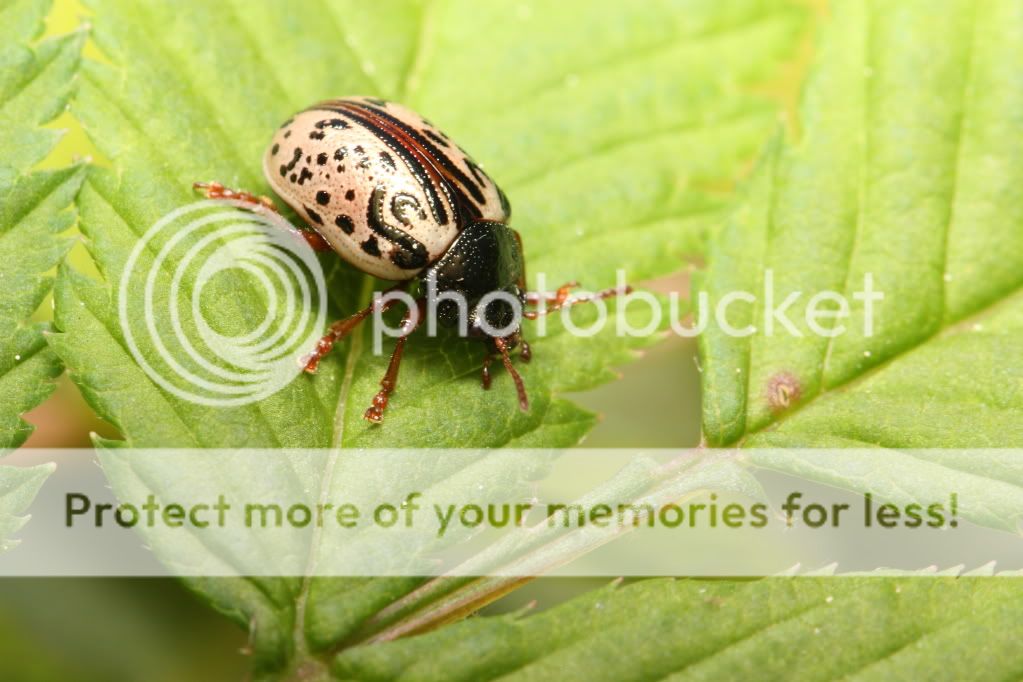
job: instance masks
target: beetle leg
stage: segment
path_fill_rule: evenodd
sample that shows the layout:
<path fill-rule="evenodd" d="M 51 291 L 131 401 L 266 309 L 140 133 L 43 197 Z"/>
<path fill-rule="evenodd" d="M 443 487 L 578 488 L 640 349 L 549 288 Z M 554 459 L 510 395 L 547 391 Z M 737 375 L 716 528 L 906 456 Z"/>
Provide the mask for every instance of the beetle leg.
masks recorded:
<path fill-rule="evenodd" d="M 217 182 L 194 182 L 193 188 L 202 192 L 210 200 L 230 200 L 252 205 L 253 210 L 268 210 L 278 213 L 276 207 L 271 199 L 265 196 L 258 196 L 249 192 L 230 189 Z"/>
<path fill-rule="evenodd" d="M 291 228 L 292 233 L 304 239 L 309 246 L 316 252 L 322 252 L 331 251 L 333 247 L 318 233 L 312 230 L 303 230 Z"/>
<path fill-rule="evenodd" d="M 346 337 L 378 307 L 384 312 L 394 305 L 399 299 L 389 299 L 381 303 L 375 302 L 348 317 L 333 323 L 329 328 L 327 333 L 317 342 L 317 347 L 311 352 L 300 360 L 306 372 L 314 373 L 323 357 L 327 355 L 335 344 Z M 407 283 L 403 282 L 384 291 L 384 295 L 391 292 L 405 289 Z"/>
<path fill-rule="evenodd" d="M 421 298 L 417 300 L 417 307 L 414 319 L 412 310 L 407 311 L 401 322 L 401 333 L 397 340 L 386 372 L 380 383 L 381 389 L 374 397 L 370 406 L 364 414 L 364 419 L 378 424 L 382 422 L 383 413 L 396 386 L 399 368 L 404 348 L 408 338 L 420 325 L 424 316 L 426 298 Z"/>
<path fill-rule="evenodd" d="M 563 285 L 555 292 L 526 292 L 525 297 L 526 303 L 536 304 L 542 301 L 554 302 L 558 305 L 563 304 L 569 297 L 569 292 L 574 288 L 579 286 L 579 282 L 573 281 Z"/>
<path fill-rule="evenodd" d="M 493 357 L 489 351 L 484 359 L 481 374 L 481 379 L 483 390 L 489 390 L 491 386 L 492 380 L 490 367 Z"/>
<path fill-rule="evenodd" d="M 621 295 L 626 295 L 632 292 L 632 286 L 626 286 L 623 291 L 616 288 L 609 288 L 590 294 L 573 297 L 566 294 L 572 285 L 566 285 L 558 289 L 557 294 L 535 293 L 527 294 L 527 302 L 531 302 L 530 296 L 535 296 L 537 300 L 545 300 L 552 301 L 552 305 L 533 311 L 525 311 L 522 316 L 528 319 L 535 319 L 542 315 L 549 314 L 563 308 L 597 300 L 606 299 Z"/>
<path fill-rule="evenodd" d="M 197 182 L 192 184 L 195 190 L 201 191 L 207 199 L 239 202 L 250 211 L 263 215 L 292 234 L 305 240 L 314 251 L 328 251 L 332 248 L 316 231 L 296 229 L 281 216 L 273 201 L 269 197 L 256 195 L 249 192 L 230 189 L 217 182 Z"/>
<path fill-rule="evenodd" d="M 522 378 L 512 364 L 509 352 L 508 344 L 505 339 L 496 336 L 493 341 L 501 356 L 502 362 L 515 383 L 520 409 L 523 411 L 528 411 L 529 404 L 528 399 Z"/>
<path fill-rule="evenodd" d="M 520 356 L 523 362 L 527 363 L 531 361 L 532 357 L 532 352 L 531 347 L 525 339 L 520 339 L 521 348 L 520 352 Z"/>

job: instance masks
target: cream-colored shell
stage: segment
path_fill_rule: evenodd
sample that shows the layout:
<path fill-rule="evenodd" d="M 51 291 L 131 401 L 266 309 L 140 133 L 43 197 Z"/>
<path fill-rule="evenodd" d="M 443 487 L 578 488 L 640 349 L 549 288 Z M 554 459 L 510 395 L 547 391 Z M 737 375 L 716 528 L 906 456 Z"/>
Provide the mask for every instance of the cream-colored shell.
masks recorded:
<path fill-rule="evenodd" d="M 313 228 L 322 235 L 340 256 L 365 273 L 387 280 L 408 280 L 442 256 L 469 220 L 480 219 L 507 222 L 511 211 L 501 191 L 468 155 L 415 112 L 394 103 L 361 97 L 324 102 L 298 114 L 278 129 L 264 157 L 264 173 L 273 190 Z"/>

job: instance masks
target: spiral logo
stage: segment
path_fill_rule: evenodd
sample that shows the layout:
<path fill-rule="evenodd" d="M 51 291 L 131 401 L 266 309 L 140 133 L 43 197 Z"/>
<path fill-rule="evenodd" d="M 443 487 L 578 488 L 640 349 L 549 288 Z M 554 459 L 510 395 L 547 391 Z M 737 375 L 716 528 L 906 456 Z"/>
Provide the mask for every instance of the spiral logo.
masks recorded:
<path fill-rule="evenodd" d="M 146 232 L 133 249 L 123 271 L 118 291 L 118 309 L 121 328 L 132 356 L 153 381 L 180 398 L 202 405 L 229 407 L 256 402 L 276 393 L 302 372 L 300 358 L 314 348 L 325 326 L 326 288 L 323 272 L 313 250 L 280 215 L 248 212 L 241 201 L 209 200 L 188 205 L 165 216 Z"/>

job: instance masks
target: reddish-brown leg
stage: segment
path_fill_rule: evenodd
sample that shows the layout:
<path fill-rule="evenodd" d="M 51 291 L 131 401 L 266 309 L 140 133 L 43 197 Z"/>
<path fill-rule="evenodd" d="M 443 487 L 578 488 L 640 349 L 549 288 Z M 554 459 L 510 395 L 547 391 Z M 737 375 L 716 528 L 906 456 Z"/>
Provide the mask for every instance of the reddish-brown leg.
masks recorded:
<path fill-rule="evenodd" d="M 520 354 L 522 361 L 528 363 L 532 358 L 532 352 L 531 347 L 525 339 L 520 339 L 520 343 L 521 347 Z"/>
<path fill-rule="evenodd" d="M 501 356 L 502 362 L 515 383 L 520 409 L 523 411 L 528 411 L 529 404 L 525 388 L 521 377 L 512 364 L 507 341 L 502 338 L 493 338 L 494 343 Z"/>
<path fill-rule="evenodd" d="M 271 217 L 276 224 L 284 221 L 272 200 L 268 197 L 255 195 L 249 192 L 230 189 L 217 182 L 197 182 L 193 184 L 193 188 L 202 192 L 208 199 L 217 200 L 225 200 L 241 202 L 251 211 Z M 304 239 L 314 251 L 328 251 L 332 248 L 319 234 L 311 230 L 301 230 L 288 225 L 285 229 L 296 236 Z"/>
<path fill-rule="evenodd" d="M 492 380 L 490 366 L 492 362 L 493 356 L 488 352 L 484 359 L 481 374 L 481 379 L 483 390 L 489 390 L 491 386 Z"/>
<path fill-rule="evenodd" d="M 542 301 L 554 302 L 559 307 L 569 298 L 571 289 L 579 287 L 579 283 L 575 281 L 571 281 L 558 288 L 556 292 L 526 292 L 525 297 L 526 303 L 536 304 Z"/>
<path fill-rule="evenodd" d="M 413 333 L 423 321 L 425 310 L 425 298 L 417 299 L 417 311 L 416 320 L 412 319 L 413 311 L 408 311 L 401 321 L 401 333 L 398 338 L 386 372 L 380 383 L 381 389 L 374 397 L 370 406 L 364 414 L 364 419 L 378 424 L 382 422 L 383 413 L 396 386 L 399 368 L 405 345 L 409 335 Z"/>
<path fill-rule="evenodd" d="M 481 374 L 482 386 L 485 390 L 489 390 L 492 384 L 491 365 L 494 356 L 489 351 L 484 358 Z M 519 342 L 521 346 L 520 357 L 523 362 L 529 362 L 532 357 L 531 347 L 525 340 L 520 338 Z"/>
<path fill-rule="evenodd" d="M 597 300 L 611 298 L 620 294 L 624 295 L 632 292 L 631 286 L 626 286 L 624 290 L 620 291 L 616 288 L 609 288 L 587 295 L 572 297 L 567 293 L 578 284 L 573 282 L 560 287 L 556 293 L 550 294 L 543 292 L 531 292 L 526 294 L 526 303 L 535 303 L 542 300 L 551 301 L 550 305 L 541 310 L 531 311 L 524 311 L 523 316 L 527 319 L 535 319 L 541 315 L 549 314 L 563 308 Z"/>
<path fill-rule="evenodd" d="M 230 189 L 217 182 L 193 182 L 193 188 L 202 192 L 209 199 L 233 200 L 252 205 L 253 209 L 266 209 L 274 212 L 278 212 L 273 202 L 269 197 L 256 195 L 249 192 Z"/>
<path fill-rule="evenodd" d="M 317 343 L 315 350 L 302 358 L 302 363 L 306 372 L 314 373 L 323 357 L 327 355 L 335 344 L 345 338 L 379 306 L 381 312 L 387 312 L 399 299 L 390 299 L 381 303 L 375 302 L 350 316 L 334 323 L 329 327 L 328 331 Z M 382 293 L 386 294 L 398 290 L 404 290 L 408 283 L 400 283 Z"/>

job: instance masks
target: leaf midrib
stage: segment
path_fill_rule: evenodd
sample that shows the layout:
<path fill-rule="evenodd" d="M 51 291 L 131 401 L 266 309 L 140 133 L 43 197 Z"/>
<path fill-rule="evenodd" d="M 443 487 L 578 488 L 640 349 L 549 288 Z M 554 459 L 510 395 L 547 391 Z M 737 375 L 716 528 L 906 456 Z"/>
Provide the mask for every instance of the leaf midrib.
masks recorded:
<path fill-rule="evenodd" d="M 318 502 L 325 503 L 328 499 L 338 461 L 339 450 L 344 447 L 347 423 L 346 414 L 356 369 L 363 353 L 365 342 L 364 330 L 360 327 L 350 336 L 342 381 L 339 390 L 333 421 L 331 447 L 321 481 Z M 298 657 L 310 658 L 311 654 L 306 635 L 306 615 L 312 582 L 317 562 L 321 529 L 315 528 L 312 535 L 306 569 L 295 602 L 292 638 Z M 416 70 L 422 67 L 421 61 L 423 52 L 426 6 L 420 16 L 416 44 L 408 65 L 402 77 L 399 87 L 403 99 L 408 93 L 412 78 L 416 77 Z M 359 294 L 356 305 L 371 298 L 374 289 L 375 281 L 373 277 L 363 274 L 360 280 Z M 365 71 L 357 54 L 345 38 L 345 42 L 366 78 L 379 93 L 380 89 Z M 326 9 L 333 23 L 337 23 L 331 11 Z"/>

